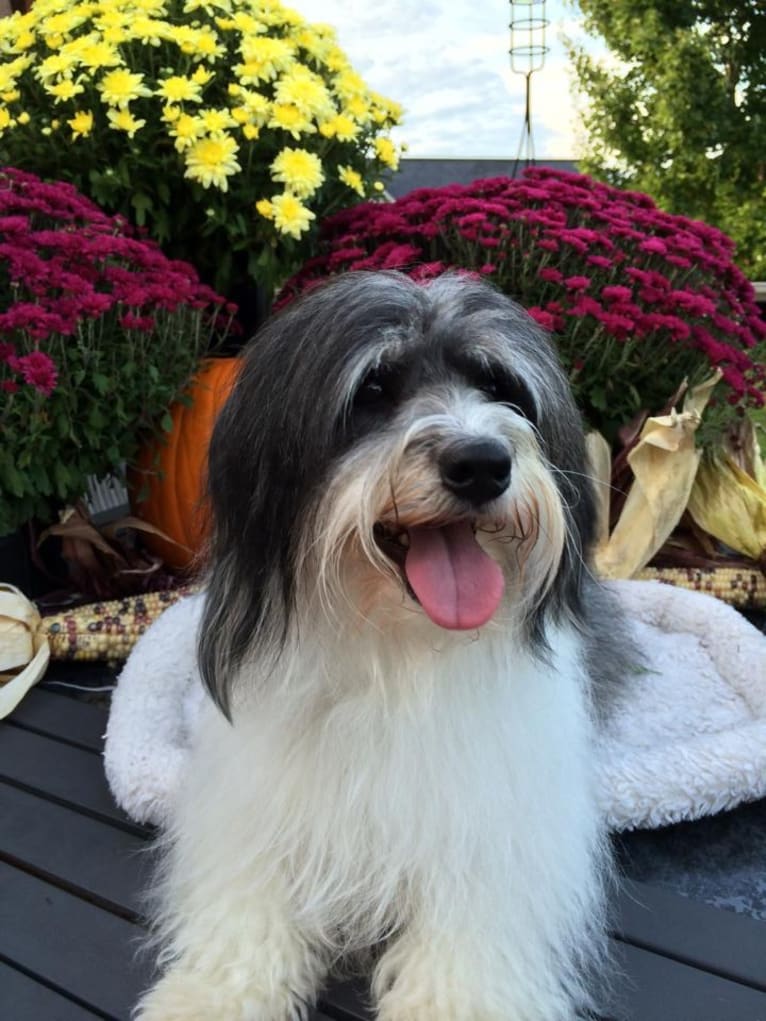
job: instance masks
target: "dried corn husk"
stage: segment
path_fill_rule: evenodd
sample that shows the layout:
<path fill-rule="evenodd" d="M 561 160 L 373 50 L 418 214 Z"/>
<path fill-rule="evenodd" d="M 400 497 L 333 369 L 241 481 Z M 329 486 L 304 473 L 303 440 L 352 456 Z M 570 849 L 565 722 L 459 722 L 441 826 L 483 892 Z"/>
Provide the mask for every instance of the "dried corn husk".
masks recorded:
<path fill-rule="evenodd" d="M 0 669 L 6 673 L 0 673 L 0 720 L 12 712 L 33 685 L 43 677 L 50 659 L 82 661 L 119 661 L 125 659 L 140 636 L 161 613 L 180 598 L 198 589 L 194 586 L 185 586 L 178 589 L 83 606 L 62 613 L 41 617 L 36 607 L 17 589 L 9 585 L 0 585 Z"/>
<path fill-rule="evenodd" d="M 700 465 L 689 499 L 688 510 L 697 525 L 733 550 L 759 562 L 766 558 L 766 488 L 744 470 L 725 452 L 717 451 L 705 455 Z"/>
<path fill-rule="evenodd" d="M 44 675 L 50 656 L 49 648 L 41 627 L 41 618 L 35 606 L 14 586 L 0 583 L 0 672 L 0 720 L 14 709 L 29 690 Z"/>
<path fill-rule="evenodd" d="M 604 578 L 630 578 L 651 560 L 676 527 L 685 509 L 697 470 L 700 454 L 695 448 L 695 433 L 713 389 L 721 377 L 717 371 L 713 376 L 686 394 L 682 411 L 671 410 L 670 414 L 648 418 L 635 445 L 627 457 L 634 479 L 619 518 L 610 535 L 608 510 L 611 456 L 607 442 L 597 433 L 590 433 L 586 440 L 591 469 L 599 485 L 598 535 L 594 558 L 597 572 Z"/>

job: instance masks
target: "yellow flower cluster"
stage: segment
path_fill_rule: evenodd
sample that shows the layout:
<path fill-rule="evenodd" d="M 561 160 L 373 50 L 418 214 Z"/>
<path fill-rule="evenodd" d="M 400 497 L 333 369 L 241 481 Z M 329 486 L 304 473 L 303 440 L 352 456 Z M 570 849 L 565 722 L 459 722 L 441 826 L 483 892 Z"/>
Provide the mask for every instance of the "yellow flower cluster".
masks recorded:
<path fill-rule="evenodd" d="M 34 169 L 46 173 L 43 163 L 69 160 L 82 166 L 110 161 L 113 182 L 134 178 L 137 171 L 170 183 L 175 175 L 209 192 L 201 202 L 208 208 L 211 194 L 227 192 L 228 212 L 235 191 L 252 223 L 240 232 L 300 239 L 318 215 L 380 189 L 379 173 L 396 168 L 399 153 L 388 133 L 400 120 L 401 108 L 368 88 L 339 47 L 332 28 L 309 23 L 276 0 L 37 0 L 27 11 L 0 20 L 0 159 L 18 164 L 39 144 Z"/>

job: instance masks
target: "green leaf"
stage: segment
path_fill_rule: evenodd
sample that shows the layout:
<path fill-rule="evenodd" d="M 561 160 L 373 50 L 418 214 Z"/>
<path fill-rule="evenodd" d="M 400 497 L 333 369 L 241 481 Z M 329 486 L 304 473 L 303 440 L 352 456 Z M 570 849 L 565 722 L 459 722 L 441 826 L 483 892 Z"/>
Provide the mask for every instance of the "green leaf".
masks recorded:
<path fill-rule="evenodd" d="M 12 495 L 21 498 L 24 494 L 26 488 L 23 476 L 17 470 L 13 464 L 6 462 L 2 467 L 2 473 L 0 476 L 2 478 L 4 487 L 8 489 Z"/>
<path fill-rule="evenodd" d="M 54 476 L 57 495 L 63 499 L 68 496 L 72 482 L 72 478 L 71 474 L 67 468 L 61 461 L 56 461 L 54 467 Z"/>
<path fill-rule="evenodd" d="M 151 197 L 145 193 L 141 192 L 137 192 L 131 198 L 131 205 L 135 211 L 135 221 L 139 227 L 146 225 L 147 213 L 151 211 L 153 207 L 153 201 Z"/>
<path fill-rule="evenodd" d="M 95 388 L 99 394 L 103 395 L 107 393 L 111 386 L 110 379 L 105 375 L 98 373 L 94 373 L 92 377 L 93 383 Z"/>

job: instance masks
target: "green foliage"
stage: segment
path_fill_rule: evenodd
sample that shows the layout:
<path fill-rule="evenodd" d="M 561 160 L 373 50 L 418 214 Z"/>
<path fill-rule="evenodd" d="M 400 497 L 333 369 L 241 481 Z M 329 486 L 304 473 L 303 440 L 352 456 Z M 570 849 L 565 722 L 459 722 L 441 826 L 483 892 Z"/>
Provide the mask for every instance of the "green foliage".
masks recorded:
<path fill-rule="evenodd" d="M 595 58 L 580 47 L 569 45 L 579 84 L 589 103 L 585 121 L 588 137 L 583 169 L 615 184 L 647 192 L 665 209 L 718 226 L 737 242 L 737 261 L 752 279 L 766 278 L 766 7 L 758 0 L 578 0 L 589 34 L 602 38 L 615 61 Z"/>

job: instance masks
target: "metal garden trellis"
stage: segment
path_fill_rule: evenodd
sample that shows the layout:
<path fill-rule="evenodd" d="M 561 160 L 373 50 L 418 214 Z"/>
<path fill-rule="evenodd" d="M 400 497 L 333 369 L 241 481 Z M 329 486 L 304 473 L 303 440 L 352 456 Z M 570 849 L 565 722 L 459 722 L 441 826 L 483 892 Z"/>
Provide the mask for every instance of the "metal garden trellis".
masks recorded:
<path fill-rule="evenodd" d="M 545 12 L 546 0 L 510 0 L 510 60 L 512 73 L 524 75 L 525 81 L 525 112 L 521 136 L 514 165 L 514 177 L 522 161 L 528 166 L 535 158 L 531 116 L 531 78 L 534 73 L 542 69 L 548 49 L 546 42 L 546 29 L 549 23 Z"/>

